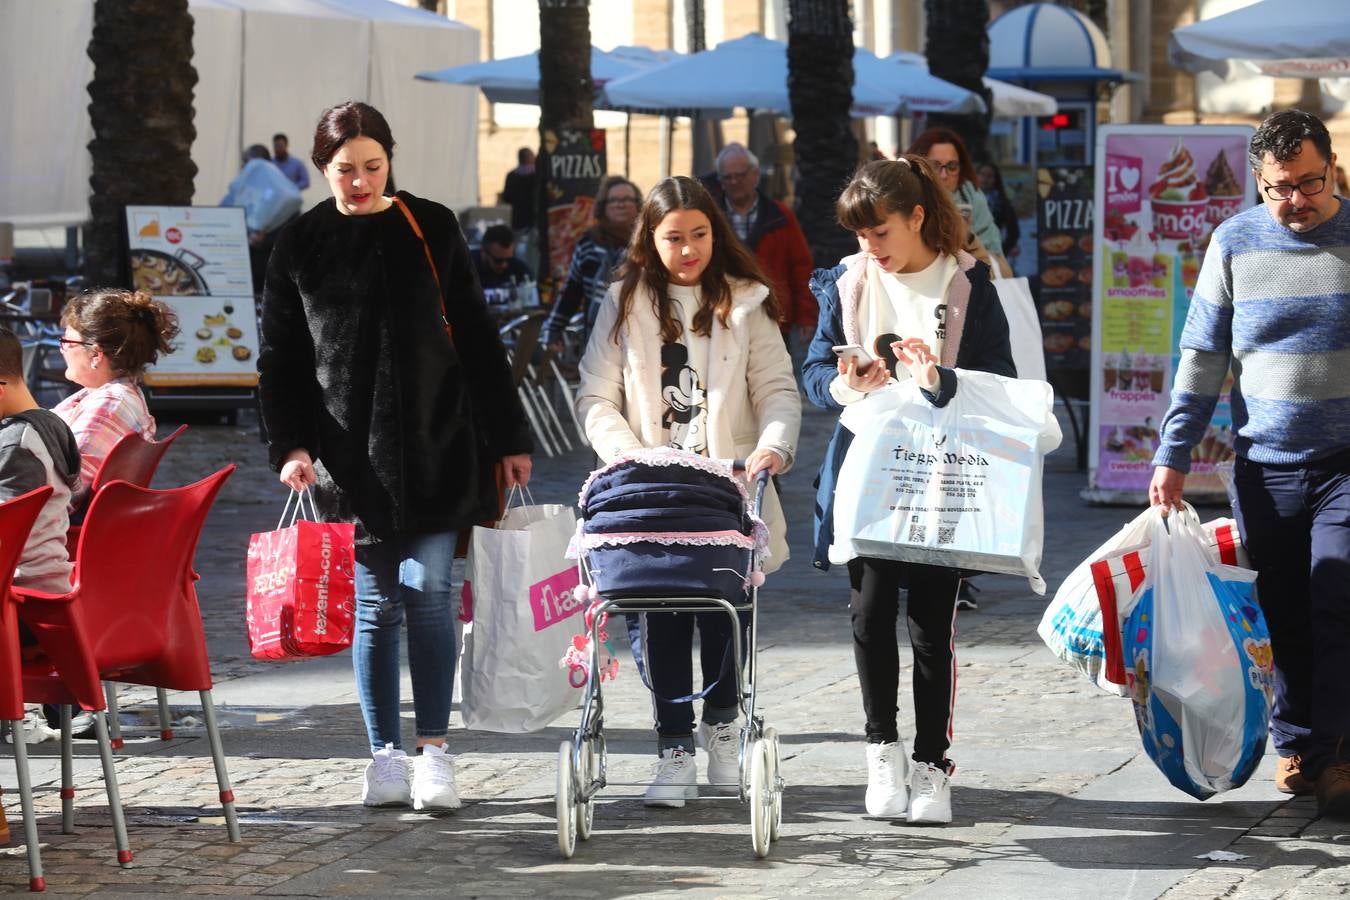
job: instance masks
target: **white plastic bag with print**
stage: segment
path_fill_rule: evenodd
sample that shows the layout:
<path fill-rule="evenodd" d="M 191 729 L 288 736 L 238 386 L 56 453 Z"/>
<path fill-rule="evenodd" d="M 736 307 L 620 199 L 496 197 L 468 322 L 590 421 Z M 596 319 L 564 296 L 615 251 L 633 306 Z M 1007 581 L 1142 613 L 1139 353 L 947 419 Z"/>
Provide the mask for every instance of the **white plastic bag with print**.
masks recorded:
<path fill-rule="evenodd" d="M 1026 575 L 1033 590 L 1043 594 L 1046 586 L 1038 571 L 1044 535 L 1041 487 L 1044 456 L 1058 446 L 1063 435 L 1053 414 L 1053 390 L 1045 382 L 1013 379 L 982 372 L 958 370 L 958 390 L 946 407 L 938 408 L 929 403 L 911 379 L 874 393 L 845 409 L 840 421 L 855 435 L 841 469 L 834 500 L 834 540 L 828 558 L 838 565 L 861 555 L 977 571 Z"/>
<path fill-rule="evenodd" d="M 1122 604 L 1138 586 L 1148 564 L 1151 512 L 1147 508 L 1089 555 L 1065 578 L 1047 607 L 1038 628 L 1038 634 L 1056 656 L 1077 670 L 1103 690 L 1119 696 L 1125 696 L 1124 688 L 1108 679 L 1104 671 L 1105 650 L 1100 595 L 1103 586 L 1097 582 L 1103 577 L 1121 580 L 1120 599 Z M 1236 523 L 1230 518 L 1218 518 L 1202 525 L 1207 555 L 1212 563 L 1250 568 L 1248 557 L 1239 539 Z M 1187 503 L 1186 510 L 1194 516 L 1194 509 Z"/>
<path fill-rule="evenodd" d="M 1211 563 L 1199 525 L 1191 514 L 1183 512 L 1165 518 L 1155 509 L 1151 514 L 1149 568 L 1127 607 L 1103 612 L 1106 619 L 1118 617 L 1120 641 L 1109 641 L 1106 670 L 1127 686 L 1146 753 L 1174 786 L 1199 799 L 1243 785 L 1260 762 L 1266 747 L 1274 675 L 1269 633 L 1254 595 L 1255 571 Z"/>
<path fill-rule="evenodd" d="M 513 490 L 503 518 L 496 528 L 473 527 L 467 556 L 461 614 L 466 620 L 461 663 L 461 710 L 466 728 L 509 733 L 522 733 L 540 730 L 576 705 L 576 693 L 558 673 L 558 658 L 582 628 L 581 612 L 585 604 L 572 595 L 579 579 L 575 565 L 564 557 L 577 526 L 573 508 L 556 504 L 514 505 L 521 495 Z"/>

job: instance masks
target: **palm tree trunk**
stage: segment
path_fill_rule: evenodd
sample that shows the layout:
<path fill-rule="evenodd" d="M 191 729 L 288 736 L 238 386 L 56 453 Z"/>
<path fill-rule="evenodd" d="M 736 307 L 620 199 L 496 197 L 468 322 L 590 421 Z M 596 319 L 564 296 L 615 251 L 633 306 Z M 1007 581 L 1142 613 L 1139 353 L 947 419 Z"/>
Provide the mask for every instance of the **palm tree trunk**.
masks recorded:
<path fill-rule="evenodd" d="M 924 0 L 927 20 L 926 53 L 931 74 L 979 94 L 984 98 L 987 110 L 992 110 L 992 95 L 982 82 L 989 63 L 989 42 L 986 29 L 989 23 L 989 9 L 987 0 Z M 945 125 L 954 129 L 961 135 L 968 149 L 977 160 L 987 157 L 990 113 L 959 115 L 931 114 L 928 118 L 930 125 Z"/>
<path fill-rule="evenodd" d="M 830 264 L 857 249 L 852 237 L 837 224 L 833 205 L 852 173 L 858 158 L 858 144 L 849 123 L 854 79 L 852 27 L 848 0 L 790 0 L 788 32 L 788 86 L 795 133 L 794 152 L 799 179 L 797 193 L 799 218 L 815 258 L 821 265 Z"/>
<path fill-rule="evenodd" d="M 85 277 L 91 285 L 128 284 L 124 240 L 126 205 L 190 205 L 196 171 L 189 152 L 195 136 L 192 99 L 197 76 L 192 64 L 193 21 L 186 0 L 97 0 L 88 54 L 94 63 L 89 110 L 94 137 L 88 146 L 92 157 L 90 210 L 91 220 L 85 231 Z"/>
<path fill-rule="evenodd" d="M 541 46 L 539 58 L 540 78 L 540 147 L 536 164 L 537 223 L 541 261 L 539 274 L 541 297 L 551 297 L 566 270 L 559 254 L 570 253 L 570 243 L 550 247 L 549 198 L 557 198 L 559 193 L 552 176 L 552 154 L 566 134 L 579 131 L 589 133 L 594 126 L 593 105 L 594 90 L 590 68 L 589 0 L 539 0 L 539 13 Z"/>
<path fill-rule="evenodd" d="M 593 127 L 593 86 L 590 70 L 589 0 L 539 0 L 541 40 L 540 58 L 541 116 L 540 121 L 541 135 L 548 129 Z"/>

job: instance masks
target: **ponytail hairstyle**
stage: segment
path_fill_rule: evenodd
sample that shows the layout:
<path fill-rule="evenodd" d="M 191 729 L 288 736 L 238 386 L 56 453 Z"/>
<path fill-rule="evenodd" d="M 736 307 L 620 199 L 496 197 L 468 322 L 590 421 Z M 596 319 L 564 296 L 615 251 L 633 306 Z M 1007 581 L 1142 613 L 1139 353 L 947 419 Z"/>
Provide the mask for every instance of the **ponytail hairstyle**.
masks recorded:
<path fill-rule="evenodd" d="M 919 235 L 926 247 L 952 256 L 965 245 L 966 223 L 946 190 L 938 181 L 934 171 L 925 157 L 907 153 L 894 160 L 869 161 L 858 169 L 836 202 L 836 218 L 842 227 L 852 232 L 878 227 L 893 212 L 909 219 L 917 208 L 922 208 L 924 215 Z"/>
<path fill-rule="evenodd" d="M 168 305 L 143 292 L 109 288 L 94 288 L 76 296 L 64 306 L 59 324 L 76 332 L 85 340 L 93 344 L 107 357 L 114 373 L 119 376 L 140 376 L 147 366 L 157 361 L 159 355 L 172 352 L 172 342 L 179 332 L 177 316 Z"/>
<path fill-rule="evenodd" d="M 725 328 L 728 323 L 733 297 L 729 278 L 735 278 L 762 284 L 770 290 L 761 308 L 773 321 L 778 322 L 778 304 L 771 284 L 760 268 L 754 256 L 739 239 L 707 190 L 698 180 L 685 176 L 675 176 L 661 181 L 647 195 L 628 246 L 626 258 L 619 270 L 619 313 L 610 337 L 617 344 L 621 330 L 631 311 L 639 284 L 647 289 L 660 325 L 662 342 L 671 343 L 681 338 L 682 325 L 672 312 L 672 302 L 668 293 L 670 277 L 656 249 L 654 232 L 669 213 L 681 210 L 695 210 L 705 214 L 712 230 L 712 256 L 700 279 L 701 303 L 692 322 L 695 335 L 710 336 L 714 315 Z"/>

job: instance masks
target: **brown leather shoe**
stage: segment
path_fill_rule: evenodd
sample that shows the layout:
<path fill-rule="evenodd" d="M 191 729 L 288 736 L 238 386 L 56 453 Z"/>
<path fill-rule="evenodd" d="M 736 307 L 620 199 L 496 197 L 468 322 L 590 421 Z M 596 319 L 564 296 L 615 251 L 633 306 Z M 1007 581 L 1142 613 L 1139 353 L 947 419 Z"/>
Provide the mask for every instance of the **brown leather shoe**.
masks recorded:
<path fill-rule="evenodd" d="M 1296 755 L 1291 757 L 1277 757 L 1277 764 L 1275 778 L 1276 789 L 1283 793 L 1297 795 L 1308 795 L 1314 793 L 1314 783 L 1303 775 L 1302 770 L 1301 757 Z"/>
<path fill-rule="evenodd" d="M 1319 814 L 1325 817 L 1343 820 L 1350 820 L 1350 763 L 1340 763 L 1327 767 L 1316 780 L 1316 792 Z"/>

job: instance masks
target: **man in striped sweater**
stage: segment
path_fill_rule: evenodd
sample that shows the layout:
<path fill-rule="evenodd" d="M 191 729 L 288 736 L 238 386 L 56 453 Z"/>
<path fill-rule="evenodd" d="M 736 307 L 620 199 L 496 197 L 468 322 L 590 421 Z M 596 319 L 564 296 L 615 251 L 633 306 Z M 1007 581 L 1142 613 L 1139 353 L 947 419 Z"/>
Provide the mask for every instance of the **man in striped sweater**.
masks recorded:
<path fill-rule="evenodd" d="M 1275 785 L 1285 793 L 1316 793 L 1322 815 L 1350 819 L 1350 205 L 1334 193 L 1334 157 L 1327 128 L 1314 115 L 1288 109 L 1268 117 L 1251 140 L 1249 158 L 1263 202 L 1219 225 L 1207 252 L 1180 341 L 1181 355 L 1150 489 L 1150 503 L 1178 508 L 1192 448 L 1202 439 L 1230 365 L 1234 376 L 1231 397 L 1235 452 L 1235 513 L 1244 542 L 1258 571 L 1258 596 L 1271 632 L 1276 676 L 1272 731 L 1279 758 Z"/>

